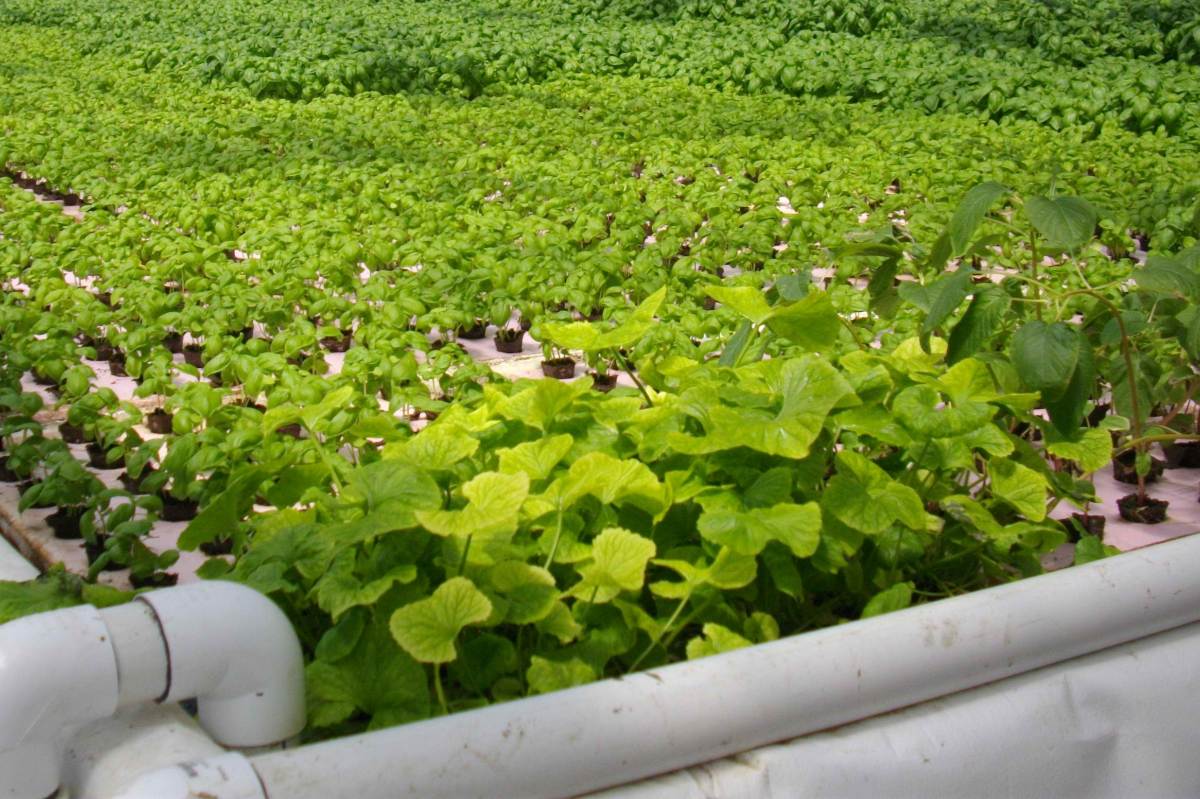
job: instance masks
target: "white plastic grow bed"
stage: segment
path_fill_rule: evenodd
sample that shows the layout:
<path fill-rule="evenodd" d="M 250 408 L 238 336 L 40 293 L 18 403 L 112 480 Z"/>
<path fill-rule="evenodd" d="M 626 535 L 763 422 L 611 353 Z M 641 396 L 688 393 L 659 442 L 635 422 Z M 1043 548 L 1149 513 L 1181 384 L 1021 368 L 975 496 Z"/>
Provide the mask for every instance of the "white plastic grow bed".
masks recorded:
<path fill-rule="evenodd" d="M 549 695 L 293 750 L 212 756 L 219 750 L 177 707 L 139 706 L 76 733 L 67 751 L 65 795 L 81 799 L 186 799 L 255 799 L 574 796 L 596 791 L 605 797 L 923 796 L 1200 796 L 1200 761 L 1193 754 L 1191 728 L 1200 704 L 1200 536 L 1191 536 L 1077 568 L 728 654 Z M 186 768 L 155 769 L 181 760 L 192 761 Z"/>

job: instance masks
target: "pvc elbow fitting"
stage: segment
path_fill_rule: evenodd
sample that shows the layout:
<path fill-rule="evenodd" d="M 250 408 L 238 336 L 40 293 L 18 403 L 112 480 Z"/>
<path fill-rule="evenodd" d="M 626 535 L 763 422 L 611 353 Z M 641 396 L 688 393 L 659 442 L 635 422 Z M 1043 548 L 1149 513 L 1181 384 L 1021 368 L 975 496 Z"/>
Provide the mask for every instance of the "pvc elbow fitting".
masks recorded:
<path fill-rule="evenodd" d="M 144 594 L 132 603 L 101 610 L 85 606 L 33 615 L 0 626 L 0 799 L 44 799 L 60 785 L 65 744 L 78 726 L 112 716 L 118 709 L 150 701 L 169 702 L 197 698 L 200 724 L 218 743 L 232 747 L 258 747 L 278 743 L 299 734 L 305 723 L 304 671 L 300 646 L 286 616 L 266 596 L 239 584 L 221 581 L 169 588 Z"/>
<path fill-rule="evenodd" d="M 219 743 L 228 747 L 256 747 L 279 743 L 298 734 L 305 725 L 304 671 L 301 649 L 287 616 L 268 598 L 252 589 L 233 582 L 210 581 L 151 592 L 138 598 L 153 610 L 166 645 L 167 683 L 159 702 L 198 698 L 200 724 Z"/>

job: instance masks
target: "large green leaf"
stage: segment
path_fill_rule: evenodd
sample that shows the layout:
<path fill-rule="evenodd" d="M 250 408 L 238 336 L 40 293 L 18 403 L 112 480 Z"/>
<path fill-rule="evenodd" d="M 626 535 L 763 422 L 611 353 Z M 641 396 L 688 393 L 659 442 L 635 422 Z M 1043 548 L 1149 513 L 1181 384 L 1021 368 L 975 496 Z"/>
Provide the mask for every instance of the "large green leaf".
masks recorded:
<path fill-rule="evenodd" d="M 317 659 L 306 669 L 309 723 L 314 728 L 327 727 L 344 721 L 358 711 L 372 716 L 372 727 L 376 728 L 428 717 L 430 700 L 425 672 L 419 664 L 395 643 L 383 623 L 371 623 L 361 635 L 352 653 L 333 662 Z"/>
<path fill-rule="evenodd" d="M 1042 475 L 1027 467 L 1012 460 L 994 459 L 989 464 L 992 494 L 1008 503 L 1030 521 L 1040 521 L 1046 517 L 1046 502 L 1049 485 Z"/>
<path fill-rule="evenodd" d="M 938 392 L 929 386 L 912 386 L 900 392 L 893 402 L 892 410 L 898 420 L 919 438 L 947 438 L 967 434 L 988 424 L 995 412 L 995 408 L 985 403 L 966 400 L 950 404 L 944 402 Z"/>
<path fill-rule="evenodd" d="M 974 297 L 959 322 L 954 327 L 948 340 L 947 363 L 953 364 L 973 355 L 981 349 L 988 339 L 997 329 L 1010 309 L 1011 299 L 1004 290 L 994 285 L 988 284 L 974 288 Z"/>
<path fill-rule="evenodd" d="M 395 460 L 383 460 L 351 471 L 342 496 L 349 503 L 359 504 L 363 512 L 362 517 L 328 527 L 329 534 L 343 545 L 367 541 L 389 532 L 416 527 L 419 513 L 432 512 L 441 506 L 442 493 L 436 482 L 424 472 L 406 463 Z"/>
<path fill-rule="evenodd" d="M 571 466 L 561 485 L 561 496 L 564 507 L 568 507 L 586 495 L 594 496 L 604 504 L 633 505 L 653 514 L 662 510 L 667 502 L 665 488 L 654 473 L 642 462 L 632 459 L 622 460 L 602 452 L 592 452 L 576 460 Z"/>
<path fill-rule="evenodd" d="M 1077 351 L 1076 364 L 1066 387 L 1059 395 L 1043 394 L 1044 405 L 1055 428 L 1063 434 L 1069 436 L 1074 434 L 1082 422 L 1087 406 L 1094 394 L 1096 378 L 1096 372 L 1091 344 L 1081 331 L 1073 330 Z"/>
<path fill-rule="evenodd" d="M 1012 339 L 1012 361 L 1022 382 L 1030 389 L 1041 392 L 1044 399 L 1050 397 L 1055 398 L 1062 394 L 1072 379 L 1079 356 L 1079 344 L 1076 330 L 1063 322 L 1048 323 L 1038 320 L 1028 322 L 1017 330 Z"/>
<path fill-rule="evenodd" d="M 577 568 L 582 579 L 570 589 L 573 596 L 595 603 L 607 603 L 624 591 L 633 592 L 639 591 L 643 585 L 646 565 L 656 553 L 656 546 L 652 540 L 620 528 L 608 528 L 593 540 L 590 560 Z"/>
<path fill-rule="evenodd" d="M 735 553 L 746 555 L 757 555 L 770 541 L 779 541 L 788 547 L 797 558 L 811 557 L 819 542 L 821 527 L 821 512 L 815 501 L 803 504 L 784 503 L 767 508 L 756 508 L 743 511 L 728 507 L 707 506 L 698 523 L 699 533 L 706 539 L 725 546 Z"/>
<path fill-rule="evenodd" d="M 714 299 L 722 304 L 731 308 L 749 320 L 752 324 L 757 325 L 765 323 L 771 316 L 774 311 L 761 290 L 753 287 L 745 286 L 737 286 L 731 287 L 714 285 L 705 287 L 705 291 Z"/>
<path fill-rule="evenodd" d="M 394 611 L 389 625 L 392 635 L 402 648 L 418 661 L 426 663 L 445 663 L 456 659 L 455 640 L 464 627 L 486 621 L 492 613 L 492 603 L 468 578 L 454 577 L 440 585 L 429 598 L 411 603 Z"/>
<path fill-rule="evenodd" d="M 686 647 L 687 659 L 693 660 L 750 646 L 753 642 L 719 624 L 713 623 L 705 623 L 702 628 L 702 634 L 690 640 Z"/>
<path fill-rule="evenodd" d="M 573 438 L 568 435 L 555 435 L 544 438 L 540 438 L 498 451 L 500 472 L 508 474 L 523 472 L 533 481 L 545 479 L 573 446 Z"/>
<path fill-rule="evenodd" d="M 918 494 L 911 488 L 895 481 L 881 468 L 859 453 L 845 450 L 837 454 L 837 473 L 830 479 L 821 498 L 821 508 L 852 529 L 871 535 L 883 532 L 897 522 L 916 530 L 924 530 L 926 525 L 924 506 Z"/>
<path fill-rule="evenodd" d="M 766 321 L 768 328 L 781 337 L 798 346 L 811 351 L 827 351 L 835 345 L 841 325 L 837 312 L 828 294 L 822 291 L 810 291 L 806 297 L 797 302 L 776 306 Z"/>
<path fill-rule="evenodd" d="M 1025 201 L 1025 211 L 1031 223 L 1053 248 L 1074 249 L 1083 245 L 1091 239 L 1098 221 L 1098 213 L 1087 201 L 1080 198 L 1067 196 L 1051 198 L 1035 196 Z"/>
<path fill-rule="evenodd" d="M 1200 275 L 1180 260 L 1159 254 L 1153 254 L 1148 257 L 1146 266 L 1134 271 L 1134 279 L 1142 290 L 1164 296 L 1200 300 Z"/>
<path fill-rule="evenodd" d="M 867 618 L 906 608 L 911 604 L 914 586 L 911 582 L 900 582 L 877 594 L 870 599 L 862 611 L 861 618 Z"/>
<path fill-rule="evenodd" d="M 462 494 L 469 502 L 462 510 L 424 510 L 416 512 L 415 517 L 429 531 L 440 536 L 509 537 L 516 531 L 520 509 L 528 495 L 529 477 L 525 473 L 505 474 L 497 472 L 485 472 L 477 475 L 462 486 Z"/>
<path fill-rule="evenodd" d="M 951 257 L 959 255 L 966 250 L 979 225 L 991 207 L 999 200 L 1009 194 L 1011 190 L 1001 184 L 989 181 L 974 186 L 961 199 L 947 228 Z"/>
<path fill-rule="evenodd" d="M 237 529 L 243 516 L 250 511 L 258 489 L 270 473 L 265 467 L 252 466 L 236 471 L 223 492 L 213 499 L 185 528 L 178 540 L 179 549 L 195 550 L 202 544 L 232 535 Z"/>

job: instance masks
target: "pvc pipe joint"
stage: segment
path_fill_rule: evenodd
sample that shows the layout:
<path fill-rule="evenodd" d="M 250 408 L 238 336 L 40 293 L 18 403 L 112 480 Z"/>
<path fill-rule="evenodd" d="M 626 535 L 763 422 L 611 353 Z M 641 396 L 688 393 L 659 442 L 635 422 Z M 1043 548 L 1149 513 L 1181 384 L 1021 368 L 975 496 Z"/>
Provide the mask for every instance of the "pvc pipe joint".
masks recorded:
<path fill-rule="evenodd" d="M 266 596 L 239 584 L 221 581 L 169 588 L 144 594 L 132 603 L 100 610 L 89 605 L 33 615 L 0 626 L 0 799 L 43 799 L 60 786 L 65 743 L 79 726 L 112 716 L 119 709 L 142 703 L 198 699 L 200 725 L 219 743 L 233 747 L 260 747 L 282 742 L 298 734 L 305 724 L 304 672 L 300 646 L 286 616 Z"/>
<path fill-rule="evenodd" d="M 271 600 L 251 588 L 227 581 L 209 581 L 147 593 L 138 598 L 154 611 L 166 648 L 166 686 L 158 701 L 172 702 L 197 697 L 200 724 L 218 743 L 230 747 L 257 747 L 280 743 L 298 734 L 305 725 L 305 692 L 303 661 L 299 643 L 287 617 Z"/>

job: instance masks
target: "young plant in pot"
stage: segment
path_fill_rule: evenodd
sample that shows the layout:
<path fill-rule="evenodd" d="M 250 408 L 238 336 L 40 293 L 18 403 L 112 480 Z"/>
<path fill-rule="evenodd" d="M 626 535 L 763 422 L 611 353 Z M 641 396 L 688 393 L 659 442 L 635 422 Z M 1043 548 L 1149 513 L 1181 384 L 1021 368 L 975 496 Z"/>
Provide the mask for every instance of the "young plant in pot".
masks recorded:
<path fill-rule="evenodd" d="M 138 448 L 143 442 L 135 427 L 142 422 L 142 413 L 133 403 L 121 402 L 118 409 L 102 416 L 95 423 L 95 439 L 87 448 L 89 463 L 93 468 L 106 470 L 126 468 L 126 452 Z"/>
<path fill-rule="evenodd" d="M 179 555 L 177 550 L 171 549 L 157 554 L 147 546 L 140 536 L 128 535 L 112 537 L 107 540 L 103 551 L 89 568 L 89 578 L 98 575 L 100 571 L 110 568 L 128 568 L 130 572 L 130 584 L 136 589 L 169 587 L 177 583 L 179 575 L 165 571 L 178 561 Z"/>
<path fill-rule="evenodd" d="M 1077 542 L 1083 534 L 1103 539 L 1107 517 L 1100 513 L 1090 513 L 1091 505 L 1097 501 L 1091 475 L 1111 461 L 1113 449 L 1111 432 L 1128 429 L 1128 421 L 1122 417 L 1112 415 L 1104 418 L 1100 426 L 1078 430 L 1065 434 L 1051 424 L 1043 423 L 1045 451 L 1056 460 L 1070 463 L 1080 474 L 1079 479 L 1064 473 L 1056 485 L 1062 496 L 1081 509 L 1061 521 L 1070 542 Z"/>
<path fill-rule="evenodd" d="M 169 443 L 167 453 L 157 469 L 151 474 L 142 478 L 139 489 L 156 494 L 162 503 L 161 519 L 169 522 L 188 521 L 196 516 L 198 509 L 197 498 L 203 487 L 192 464 L 192 458 L 196 454 L 197 444 L 196 435 L 189 433 L 175 438 Z"/>
<path fill-rule="evenodd" d="M 58 538 L 67 539 L 81 539 L 80 522 L 94 498 L 105 489 L 103 484 L 66 450 L 60 450 L 52 454 L 45 477 L 31 486 L 22 493 L 18 506 L 21 513 L 32 507 L 52 505 L 57 508 L 46 520 Z"/>
<path fill-rule="evenodd" d="M 504 314 L 504 321 L 494 322 L 498 327 L 492 341 L 497 352 L 508 354 L 520 354 L 523 350 L 525 330 L 510 321 L 510 314 Z"/>
<path fill-rule="evenodd" d="M 81 521 L 80 526 L 89 563 L 89 579 L 94 580 L 100 571 L 121 569 L 125 565 L 117 555 L 129 549 L 128 542 L 118 540 L 129 537 L 140 538 L 151 531 L 162 503 L 154 496 L 134 496 L 128 492 L 116 489 L 107 489 L 98 495 Z M 114 546 L 109 550 L 110 541 Z"/>
<path fill-rule="evenodd" d="M 559 348 L 562 352 L 571 349 L 584 351 L 593 367 L 603 364 L 603 374 L 608 375 L 608 363 L 619 363 L 638 387 L 648 403 L 652 403 L 649 393 L 629 362 L 625 352 L 644 337 L 654 324 L 654 319 L 666 296 L 666 287 L 652 293 L 629 313 L 627 317 L 617 325 L 584 321 L 566 322 L 548 322 L 541 326 L 543 348 Z M 543 371 L 547 367 L 544 360 Z"/>
<path fill-rule="evenodd" d="M 20 391 L 17 386 L 0 390 L 0 482 L 17 482 L 27 476 L 29 472 L 20 470 L 32 464 L 28 456 L 36 451 L 35 447 L 25 443 L 42 438 L 42 425 L 33 418 L 43 406 L 42 398 L 37 394 Z M 23 459 L 19 449 L 24 445 L 28 454 Z"/>
<path fill-rule="evenodd" d="M 107 388 L 101 388 L 80 395 L 73 401 L 68 409 L 65 423 L 59 425 L 59 432 L 66 443 L 79 443 L 95 441 L 98 422 L 107 413 L 119 408 L 120 402 L 115 392 Z"/>

